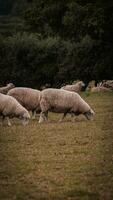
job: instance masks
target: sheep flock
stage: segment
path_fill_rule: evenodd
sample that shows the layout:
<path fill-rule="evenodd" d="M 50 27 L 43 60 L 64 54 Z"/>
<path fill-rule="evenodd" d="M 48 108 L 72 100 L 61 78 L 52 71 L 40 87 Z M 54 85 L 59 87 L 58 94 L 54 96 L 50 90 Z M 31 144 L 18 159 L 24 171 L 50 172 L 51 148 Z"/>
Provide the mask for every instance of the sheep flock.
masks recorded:
<path fill-rule="evenodd" d="M 66 85 L 58 89 L 54 88 L 44 88 L 42 91 L 40 90 L 24 87 L 17 87 L 12 83 L 10 83 L 3 87 L 0 87 L 0 118 L 2 123 L 2 125 L 5 118 L 6 118 L 8 126 L 11 126 L 10 118 L 16 117 L 16 118 L 20 119 L 23 125 L 26 125 L 29 121 L 31 117 L 29 112 L 33 113 L 32 114 L 32 118 L 35 118 L 36 114 L 40 114 L 39 119 L 39 123 L 43 122 L 48 121 L 48 112 L 61 113 L 63 114 L 61 119 L 60 120 L 61 123 L 69 112 L 72 116 L 76 115 L 75 116 L 82 114 L 89 120 L 93 119 L 95 113 L 88 103 L 80 96 L 80 93 L 85 86 L 85 85 L 82 81 L 78 81 L 78 82 L 71 85 Z M 92 93 L 97 92 L 104 92 L 113 91 L 113 83 L 112 79 L 107 81 L 103 80 L 103 81 L 99 83 L 96 86 L 90 82 L 86 90 Z"/>

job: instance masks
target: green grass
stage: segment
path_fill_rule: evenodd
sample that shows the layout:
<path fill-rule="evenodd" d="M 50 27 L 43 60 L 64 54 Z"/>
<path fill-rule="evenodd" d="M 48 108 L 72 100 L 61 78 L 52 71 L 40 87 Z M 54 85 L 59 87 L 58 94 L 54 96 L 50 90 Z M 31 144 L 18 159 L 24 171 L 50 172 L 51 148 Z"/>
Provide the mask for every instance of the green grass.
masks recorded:
<path fill-rule="evenodd" d="M 84 116 L 75 117 L 75 122 L 71 122 L 71 118 L 69 114 L 62 123 L 57 123 L 61 115 L 50 113 L 49 116 L 51 122 L 42 124 L 38 124 L 38 118 L 35 120 L 31 120 L 27 127 L 23 127 L 18 120 L 12 120 L 13 125 L 10 129 L 5 123 L 4 126 L 0 126 L 0 200 L 113 200 L 113 93 L 99 94 L 93 94 L 85 93 L 81 96 L 89 103 L 96 113 L 94 121 L 87 121 Z"/>

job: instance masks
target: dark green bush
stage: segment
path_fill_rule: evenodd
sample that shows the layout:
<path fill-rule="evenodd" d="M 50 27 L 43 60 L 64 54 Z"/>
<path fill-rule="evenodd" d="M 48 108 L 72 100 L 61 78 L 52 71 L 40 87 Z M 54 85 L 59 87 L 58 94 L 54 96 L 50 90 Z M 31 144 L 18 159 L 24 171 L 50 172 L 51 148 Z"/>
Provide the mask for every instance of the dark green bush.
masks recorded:
<path fill-rule="evenodd" d="M 104 56 L 101 52 L 101 45 L 96 43 L 94 39 L 93 41 L 88 34 L 79 42 L 73 42 L 69 40 L 67 41 L 62 39 L 58 37 L 49 37 L 44 39 L 39 36 L 41 35 L 35 34 L 31 34 L 25 33 L 21 34 L 19 33 L 11 37 L 9 37 L 4 40 L 0 38 L 0 83 L 12 82 L 18 86 L 26 86 L 40 88 L 40 86 L 47 83 L 55 87 L 60 87 L 61 84 L 65 82 L 70 83 L 75 80 L 79 79 L 83 80 L 86 84 L 91 80 L 95 79 L 97 81 L 103 79 L 107 76 L 108 78 L 113 75 L 112 70 L 112 66 L 108 64 L 112 57 L 112 52 L 109 48 L 109 58 L 104 58 Z M 105 50 L 107 54 L 107 49 L 105 49 Z M 104 73 L 106 70 L 106 74 Z"/>

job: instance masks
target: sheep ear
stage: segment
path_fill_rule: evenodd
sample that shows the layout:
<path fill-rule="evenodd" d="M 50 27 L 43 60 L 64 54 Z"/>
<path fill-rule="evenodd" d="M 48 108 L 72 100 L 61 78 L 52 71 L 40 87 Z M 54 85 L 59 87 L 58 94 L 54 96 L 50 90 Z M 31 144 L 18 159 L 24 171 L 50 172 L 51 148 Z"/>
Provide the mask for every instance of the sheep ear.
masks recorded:
<path fill-rule="evenodd" d="M 82 87 L 85 87 L 85 83 L 83 81 L 82 83 Z"/>
<path fill-rule="evenodd" d="M 91 108 L 90 113 L 93 115 L 95 115 L 95 113 Z"/>

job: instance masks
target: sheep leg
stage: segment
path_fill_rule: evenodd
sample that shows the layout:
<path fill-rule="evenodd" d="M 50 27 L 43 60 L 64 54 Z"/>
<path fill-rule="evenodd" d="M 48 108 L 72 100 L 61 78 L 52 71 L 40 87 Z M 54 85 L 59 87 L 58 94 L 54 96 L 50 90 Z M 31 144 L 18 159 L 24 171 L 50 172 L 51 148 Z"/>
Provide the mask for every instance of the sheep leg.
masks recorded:
<path fill-rule="evenodd" d="M 48 111 L 46 112 L 45 113 L 44 117 L 45 121 L 48 121 Z"/>
<path fill-rule="evenodd" d="M 5 116 L 3 115 L 1 115 L 1 124 L 2 126 L 5 119 Z"/>
<path fill-rule="evenodd" d="M 74 113 L 71 113 L 71 118 L 73 118 L 75 116 Z"/>
<path fill-rule="evenodd" d="M 47 118 L 45 112 L 42 111 L 40 114 L 39 120 L 39 124 L 40 123 L 44 122 Z"/>
<path fill-rule="evenodd" d="M 32 119 L 35 119 L 36 117 L 36 110 L 32 111 Z"/>
<path fill-rule="evenodd" d="M 0 119 L 0 125 L 4 124 L 3 123 L 3 116 L 1 114 Z"/>
<path fill-rule="evenodd" d="M 71 116 L 72 122 L 75 122 L 75 117 L 74 119 L 75 114 L 73 113 L 71 113 Z"/>
<path fill-rule="evenodd" d="M 9 117 L 6 117 L 7 122 L 8 126 L 11 126 L 11 121 L 10 123 Z"/>
<path fill-rule="evenodd" d="M 65 117 L 66 117 L 67 113 L 68 112 L 64 113 L 62 117 L 60 118 L 59 122 L 62 122 Z"/>
<path fill-rule="evenodd" d="M 39 120 L 39 123 L 41 123 L 48 120 L 48 112 L 49 108 L 48 110 L 49 106 L 45 100 L 42 101 L 40 101 L 40 106 L 42 111 L 41 112 Z"/>

